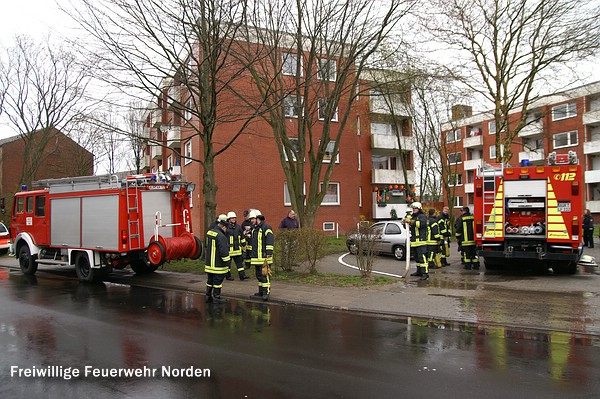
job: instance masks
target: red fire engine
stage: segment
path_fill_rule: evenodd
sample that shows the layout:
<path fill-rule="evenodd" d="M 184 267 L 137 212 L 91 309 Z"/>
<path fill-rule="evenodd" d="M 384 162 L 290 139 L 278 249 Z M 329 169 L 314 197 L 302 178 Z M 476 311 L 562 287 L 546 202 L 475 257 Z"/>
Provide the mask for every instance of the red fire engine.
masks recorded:
<path fill-rule="evenodd" d="M 484 258 L 486 268 L 493 269 L 518 261 L 525 261 L 529 264 L 537 264 L 549 267 L 558 272 L 575 273 L 582 248 L 582 231 L 583 195 L 581 186 L 583 175 L 575 153 L 570 151 L 568 155 L 557 155 L 553 152 L 548 158 L 548 166 L 538 166 L 506 167 L 502 165 L 487 165 L 479 169 L 474 184 L 474 203 L 475 237 L 479 256 Z"/>
<path fill-rule="evenodd" d="M 100 279 L 113 269 L 122 269 L 129 265 L 135 273 L 153 272 L 166 261 L 187 258 L 198 259 L 202 253 L 202 242 L 192 232 L 190 221 L 190 197 L 195 185 L 167 175 L 131 175 L 120 181 L 116 176 L 96 176 L 43 180 L 33 183 L 35 190 L 18 192 L 14 198 L 10 226 L 15 252 L 23 274 L 35 274 L 39 264 L 58 265 L 74 265 L 79 279 L 84 282 Z"/>

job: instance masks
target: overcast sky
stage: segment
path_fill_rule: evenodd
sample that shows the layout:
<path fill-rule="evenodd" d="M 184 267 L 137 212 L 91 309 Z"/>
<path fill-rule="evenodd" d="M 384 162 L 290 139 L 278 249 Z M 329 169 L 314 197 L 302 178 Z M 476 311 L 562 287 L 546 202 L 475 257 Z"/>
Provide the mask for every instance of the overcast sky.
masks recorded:
<path fill-rule="evenodd" d="M 55 0 L 4 0 L 2 3 L 2 11 L 0 14 L 0 38 L 3 44 L 9 43 L 13 36 L 17 34 L 25 34 L 35 37 L 33 38 L 43 37 L 50 33 L 54 36 L 56 34 L 66 34 L 67 31 L 66 26 L 70 23 L 68 18 L 59 10 Z M 59 3 L 68 4 L 68 1 L 62 0 L 58 0 Z"/>

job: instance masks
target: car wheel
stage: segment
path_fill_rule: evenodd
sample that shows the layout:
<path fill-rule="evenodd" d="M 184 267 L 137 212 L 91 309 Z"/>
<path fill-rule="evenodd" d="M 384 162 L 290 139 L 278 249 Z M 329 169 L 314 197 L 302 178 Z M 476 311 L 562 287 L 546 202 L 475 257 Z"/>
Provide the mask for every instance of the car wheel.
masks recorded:
<path fill-rule="evenodd" d="M 403 260 L 405 260 L 406 256 L 406 252 L 404 247 L 400 245 L 396 245 L 398 246 L 394 246 L 393 250 L 393 254 L 396 259 L 400 261 Z"/>
<path fill-rule="evenodd" d="M 347 247 L 349 252 L 354 255 L 356 255 L 358 251 L 358 246 L 353 242 L 349 243 L 347 243 Z"/>
<path fill-rule="evenodd" d="M 36 273 L 38 265 L 35 261 L 38 255 L 31 255 L 28 245 L 24 244 L 19 247 L 18 252 L 18 259 L 20 267 L 23 273 L 27 275 L 32 275 Z"/>

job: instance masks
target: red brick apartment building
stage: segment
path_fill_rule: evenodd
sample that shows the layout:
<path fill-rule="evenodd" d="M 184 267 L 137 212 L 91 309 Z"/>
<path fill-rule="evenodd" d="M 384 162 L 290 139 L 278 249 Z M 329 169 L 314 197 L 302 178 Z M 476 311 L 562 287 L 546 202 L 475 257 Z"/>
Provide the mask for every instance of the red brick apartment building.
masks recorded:
<path fill-rule="evenodd" d="M 554 151 L 559 154 L 574 150 L 585 172 L 584 182 L 586 206 L 600 219 L 600 82 L 596 82 L 566 91 L 542 97 L 531 106 L 527 116 L 529 123 L 518 135 L 512 145 L 513 157 L 509 163 L 513 166 L 519 165 L 522 160 L 529 160 L 531 165 L 545 165 L 547 156 Z M 452 187 L 455 191 L 454 201 L 452 205 L 456 208 L 464 205 L 472 206 L 474 195 L 474 178 L 479 167 L 486 163 L 494 164 L 496 159 L 495 136 L 495 124 L 492 113 L 488 112 L 472 115 L 469 106 L 454 106 L 452 120 L 442 126 L 443 157 L 447 157 L 450 169 L 443 178 L 453 182 Z M 515 112 L 515 118 L 520 117 L 520 113 Z"/>
<path fill-rule="evenodd" d="M 399 215 L 402 210 L 399 204 L 405 202 L 406 190 L 415 183 L 413 152 L 415 147 L 411 122 L 407 112 L 402 112 L 401 123 L 391 123 L 391 112 L 378 92 L 369 89 L 369 81 L 363 81 L 359 90 L 362 94 L 352 107 L 349 119 L 342 136 L 337 158 L 324 161 L 336 163 L 325 198 L 318 212 L 314 228 L 343 233 L 355 228 L 360 220 L 390 219 L 393 207 Z M 240 136 L 226 152 L 216 158 L 217 214 L 232 211 L 236 212 L 241 223 L 243 210 L 254 208 L 261 210 L 269 224 L 276 228 L 282 218 L 292 209 L 287 190 L 287 183 L 280 161 L 278 148 L 271 127 L 266 121 L 260 119 L 253 122 L 250 128 L 253 133 Z M 190 135 L 190 129 L 168 110 L 164 96 L 153 101 L 154 108 L 149 110 L 146 126 L 147 137 L 163 142 L 164 146 L 148 145 L 143 166 L 150 172 L 165 171 L 174 166 L 180 166 L 182 174 L 197 187 L 193 195 L 192 208 L 193 231 L 201 231 L 203 224 L 202 170 L 198 163 L 179 157 L 176 152 L 198 159 L 202 151 L 200 137 Z M 291 137 L 296 131 L 297 117 L 286 111 L 286 123 Z M 216 137 L 226 137 L 236 131 L 235 126 L 218 125 Z M 405 104 L 394 104 L 396 119 L 399 112 L 406 109 Z M 251 84 L 248 77 L 236 83 L 244 87 Z M 186 93 L 182 91 L 178 93 L 181 103 L 186 103 Z M 404 178 L 403 164 L 406 168 L 408 180 Z M 199 123 L 193 118 L 188 123 Z M 317 125 L 316 136 L 320 136 Z"/>
<path fill-rule="evenodd" d="M 94 160 L 93 154 L 82 147 L 77 143 L 57 129 L 53 129 L 47 144 L 39 159 L 40 166 L 34 180 L 91 175 L 93 174 Z M 0 204 L 4 203 L 6 216 L 10 213 L 14 193 L 20 190 L 20 182 L 23 166 L 25 143 L 20 136 L 14 136 L 0 140 Z M 2 217 L 7 222 L 8 216 Z"/>

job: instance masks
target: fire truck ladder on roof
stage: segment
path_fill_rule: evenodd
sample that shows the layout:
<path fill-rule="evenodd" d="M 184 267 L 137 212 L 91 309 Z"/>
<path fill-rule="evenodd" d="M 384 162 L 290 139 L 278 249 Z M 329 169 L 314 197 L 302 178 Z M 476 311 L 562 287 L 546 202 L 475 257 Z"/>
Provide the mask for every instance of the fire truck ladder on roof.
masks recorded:
<path fill-rule="evenodd" d="M 484 232 L 493 232 L 493 236 L 502 236 L 503 231 L 498 231 L 497 226 L 497 218 L 498 214 L 496 209 L 497 183 L 497 177 L 503 176 L 504 164 L 500 163 L 492 164 L 485 163 L 479 170 L 483 181 L 482 197 L 483 195 L 483 222 Z M 503 229 L 503 223 L 501 223 Z"/>
<path fill-rule="evenodd" d="M 128 241 L 130 250 L 141 248 L 140 226 L 139 219 L 139 211 L 138 207 L 139 203 L 139 196 L 138 181 L 135 179 L 128 179 L 125 180 L 128 221 Z"/>

